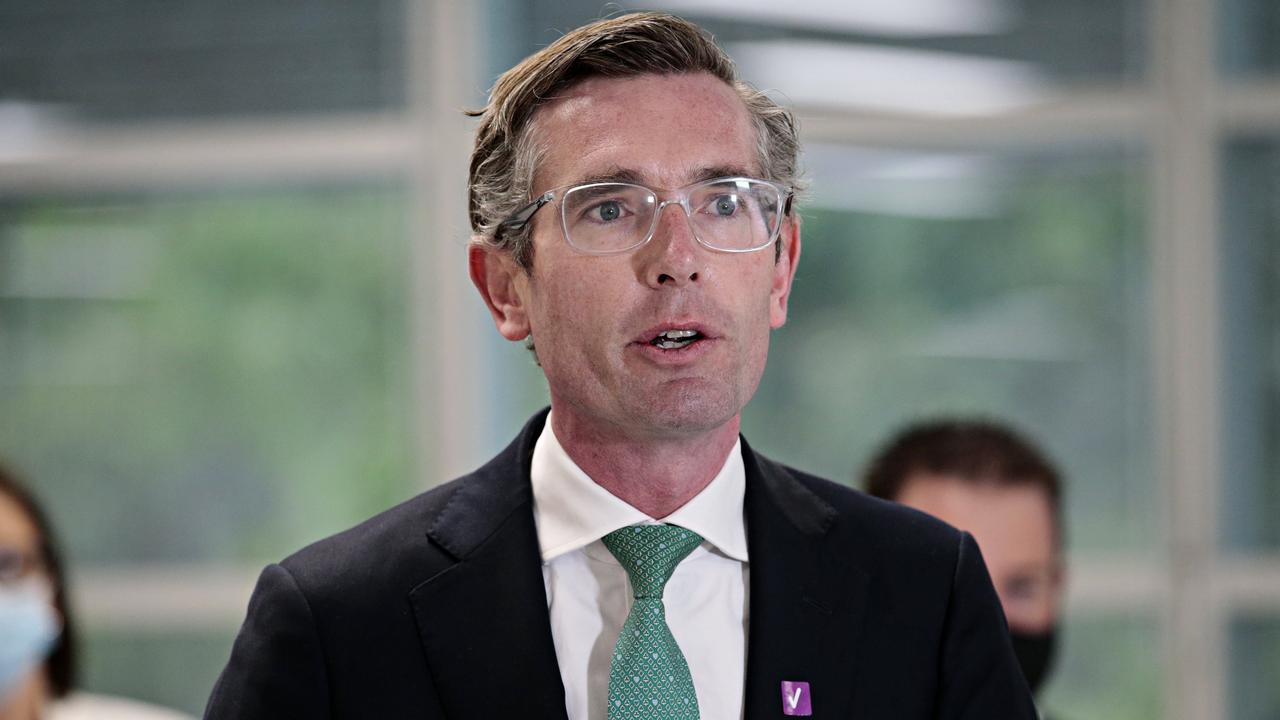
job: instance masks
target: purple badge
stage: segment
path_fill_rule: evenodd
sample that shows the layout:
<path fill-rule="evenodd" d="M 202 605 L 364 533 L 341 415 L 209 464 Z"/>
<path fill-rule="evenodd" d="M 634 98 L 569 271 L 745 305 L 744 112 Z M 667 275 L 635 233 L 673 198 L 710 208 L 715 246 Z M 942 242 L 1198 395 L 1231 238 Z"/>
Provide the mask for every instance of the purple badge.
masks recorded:
<path fill-rule="evenodd" d="M 782 707 L 783 714 L 789 716 L 812 716 L 812 705 L 809 682 L 801 681 L 781 681 Z"/>

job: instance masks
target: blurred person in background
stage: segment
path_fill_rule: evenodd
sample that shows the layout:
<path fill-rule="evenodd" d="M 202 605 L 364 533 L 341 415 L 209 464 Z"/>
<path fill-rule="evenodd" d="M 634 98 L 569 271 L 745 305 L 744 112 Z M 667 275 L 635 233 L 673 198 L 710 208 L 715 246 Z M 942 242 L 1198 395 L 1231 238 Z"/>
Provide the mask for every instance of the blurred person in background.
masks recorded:
<path fill-rule="evenodd" d="M 869 464 L 863 480 L 868 493 L 918 509 L 973 535 L 981 550 L 1005 612 L 1016 656 L 1033 693 L 1042 688 L 1054 657 L 1064 588 L 1063 533 L 1060 474 L 1036 445 L 1008 426 L 984 420 L 940 419 L 910 426 L 889 440 Z"/>
<path fill-rule="evenodd" d="M 167 710 L 126 700 L 76 692 L 77 662 L 75 623 L 68 602 L 63 563 L 53 531 L 46 516 L 31 493 L 21 485 L 15 475 L 0 464 L 0 720 L 177 720 L 185 716 Z"/>

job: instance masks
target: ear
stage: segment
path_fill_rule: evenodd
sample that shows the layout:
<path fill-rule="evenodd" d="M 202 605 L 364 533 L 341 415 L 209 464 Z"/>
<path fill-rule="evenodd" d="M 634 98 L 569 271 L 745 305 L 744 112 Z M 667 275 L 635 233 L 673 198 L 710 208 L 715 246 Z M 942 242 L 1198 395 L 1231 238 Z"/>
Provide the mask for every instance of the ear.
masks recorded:
<path fill-rule="evenodd" d="M 528 279 L 527 273 L 519 267 L 509 252 L 488 245 L 482 242 L 473 242 L 468 249 L 469 268 L 471 279 L 483 298 L 495 322 L 497 328 L 504 338 L 513 341 L 522 340 L 530 334 L 530 329 L 525 301 Z"/>
<path fill-rule="evenodd" d="M 782 248 L 773 267 L 773 279 L 770 297 L 770 326 L 775 329 L 785 324 L 787 317 L 787 306 L 792 284 L 800 256 L 801 248 L 800 217 L 794 213 L 785 218 L 780 234 Z"/>

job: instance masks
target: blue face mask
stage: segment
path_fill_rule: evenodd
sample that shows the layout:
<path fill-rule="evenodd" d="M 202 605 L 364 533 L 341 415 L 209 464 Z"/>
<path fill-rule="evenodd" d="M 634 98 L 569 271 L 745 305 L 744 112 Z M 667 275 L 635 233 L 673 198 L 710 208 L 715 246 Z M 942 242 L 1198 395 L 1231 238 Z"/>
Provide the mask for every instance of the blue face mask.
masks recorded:
<path fill-rule="evenodd" d="M 0 701 L 4 700 L 28 674 L 43 662 L 60 633 L 59 621 L 53 608 L 47 586 L 39 581 L 30 580 L 12 585 L 0 585 Z"/>

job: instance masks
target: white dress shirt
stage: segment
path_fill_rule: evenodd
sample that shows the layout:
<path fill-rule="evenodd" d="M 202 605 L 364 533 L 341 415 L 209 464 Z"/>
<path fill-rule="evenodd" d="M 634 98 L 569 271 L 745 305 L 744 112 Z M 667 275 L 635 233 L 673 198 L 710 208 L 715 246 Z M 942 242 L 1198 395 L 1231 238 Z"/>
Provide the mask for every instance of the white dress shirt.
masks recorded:
<path fill-rule="evenodd" d="M 574 463 L 557 440 L 549 417 L 533 451 L 531 474 L 534 508 L 554 644 L 565 693 L 569 720 L 607 720 L 607 692 L 612 651 L 634 599 L 627 573 L 600 540 L 603 536 L 624 526 L 657 522 L 596 484 Z M 705 541 L 677 566 L 663 593 L 668 624 L 689 665 L 702 720 L 738 720 L 742 717 L 747 621 L 748 558 L 743 513 L 745 474 L 739 441 L 733 447 L 716 477 L 697 496 L 661 521 L 686 528 L 701 535 Z"/>

